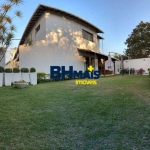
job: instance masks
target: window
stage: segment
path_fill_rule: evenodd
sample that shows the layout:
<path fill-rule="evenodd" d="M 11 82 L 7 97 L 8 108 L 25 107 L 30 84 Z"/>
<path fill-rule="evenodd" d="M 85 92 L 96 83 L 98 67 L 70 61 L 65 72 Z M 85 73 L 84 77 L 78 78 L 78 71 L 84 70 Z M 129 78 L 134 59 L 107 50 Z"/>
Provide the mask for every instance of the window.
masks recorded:
<path fill-rule="evenodd" d="M 82 29 L 82 35 L 84 39 L 88 40 L 93 42 L 93 34 L 90 33 Z"/>
<path fill-rule="evenodd" d="M 40 25 L 38 25 L 38 27 L 34 30 L 36 30 L 36 34 L 40 29 Z"/>

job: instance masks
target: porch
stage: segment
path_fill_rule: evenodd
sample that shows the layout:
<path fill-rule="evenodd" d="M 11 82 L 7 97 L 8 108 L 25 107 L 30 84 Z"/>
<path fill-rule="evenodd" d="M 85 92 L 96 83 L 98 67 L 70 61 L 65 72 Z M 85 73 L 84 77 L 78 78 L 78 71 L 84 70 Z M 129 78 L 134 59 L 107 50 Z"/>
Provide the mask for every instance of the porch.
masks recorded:
<path fill-rule="evenodd" d="M 85 62 L 85 70 L 86 70 L 88 66 L 92 65 L 97 71 L 97 68 L 100 72 L 100 74 L 106 76 L 104 75 L 108 75 L 115 74 L 115 60 L 117 59 L 113 58 L 112 59 L 112 60 L 114 64 L 114 66 L 113 71 L 106 70 L 105 67 L 105 62 L 108 61 L 108 56 L 104 54 L 102 54 L 98 52 L 92 51 L 94 50 L 82 49 L 78 48 L 79 54 L 80 55 L 84 57 L 85 59 L 84 64 Z"/>

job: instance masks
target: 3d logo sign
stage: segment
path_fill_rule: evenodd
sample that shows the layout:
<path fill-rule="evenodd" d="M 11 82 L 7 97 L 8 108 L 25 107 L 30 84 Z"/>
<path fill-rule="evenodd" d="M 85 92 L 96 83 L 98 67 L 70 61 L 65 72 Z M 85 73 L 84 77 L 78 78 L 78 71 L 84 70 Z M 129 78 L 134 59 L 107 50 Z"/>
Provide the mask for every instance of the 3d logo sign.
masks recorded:
<path fill-rule="evenodd" d="M 73 70 L 73 66 L 69 66 L 69 70 L 65 70 L 65 66 L 50 66 L 50 78 L 53 79 L 65 79 L 65 76 L 68 75 L 69 75 L 69 78 L 72 79 L 77 79 L 76 82 L 76 84 L 97 84 L 97 81 L 95 80 L 83 80 L 86 79 L 96 79 L 100 78 L 100 74 L 98 70 L 96 71 L 93 70 L 95 69 L 91 66 L 89 66 L 87 71 L 83 72 L 84 71 L 77 71 Z"/>

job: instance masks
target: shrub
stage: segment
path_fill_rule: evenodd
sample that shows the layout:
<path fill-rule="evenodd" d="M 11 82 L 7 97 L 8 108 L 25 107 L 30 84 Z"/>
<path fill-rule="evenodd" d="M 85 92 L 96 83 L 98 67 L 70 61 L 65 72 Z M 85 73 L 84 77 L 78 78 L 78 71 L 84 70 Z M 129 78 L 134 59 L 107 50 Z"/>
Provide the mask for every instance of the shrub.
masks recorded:
<path fill-rule="evenodd" d="M 6 68 L 5 71 L 5 73 L 12 73 L 12 69 L 10 68 Z"/>
<path fill-rule="evenodd" d="M 13 68 L 13 73 L 19 73 L 20 71 L 20 69 L 18 68 Z"/>
<path fill-rule="evenodd" d="M 137 74 L 143 75 L 142 74 L 146 71 L 142 68 L 139 68 L 141 69 L 137 70 Z"/>
<path fill-rule="evenodd" d="M 125 67 L 124 72 L 125 74 L 129 74 L 129 69 L 126 69 Z"/>
<path fill-rule="evenodd" d="M 37 79 L 45 79 L 46 77 L 46 73 L 42 72 L 38 72 L 37 75 Z"/>
<path fill-rule="evenodd" d="M 4 68 L 0 66 L 0 71 L 1 73 L 4 72 Z"/>
<path fill-rule="evenodd" d="M 37 83 L 41 83 L 54 81 L 55 80 L 49 79 L 37 79 Z"/>
<path fill-rule="evenodd" d="M 21 68 L 21 72 L 26 73 L 30 72 L 29 71 L 29 69 L 27 68 Z"/>
<path fill-rule="evenodd" d="M 130 69 L 130 74 L 135 74 L 135 69 L 133 68 Z"/>
<path fill-rule="evenodd" d="M 59 78 L 61 79 L 50 79 L 50 74 L 47 74 L 43 72 L 38 72 L 37 75 L 37 83 L 42 83 L 47 82 L 58 81 L 69 80 L 69 78 L 70 80 L 69 75 L 68 76 L 67 74 L 65 79 Z M 54 74 L 54 76 L 58 76 L 58 74 Z"/>
<path fill-rule="evenodd" d="M 16 81 L 13 83 L 26 83 L 26 81 L 24 80 L 20 80 L 22 81 Z"/>
<path fill-rule="evenodd" d="M 30 67 L 30 72 L 36 72 L 36 70 L 33 66 L 31 69 Z"/>
<path fill-rule="evenodd" d="M 150 68 L 148 68 L 149 76 L 150 74 Z"/>
<path fill-rule="evenodd" d="M 121 70 L 120 73 L 121 74 L 129 74 L 129 69 L 127 69 L 125 68 Z"/>

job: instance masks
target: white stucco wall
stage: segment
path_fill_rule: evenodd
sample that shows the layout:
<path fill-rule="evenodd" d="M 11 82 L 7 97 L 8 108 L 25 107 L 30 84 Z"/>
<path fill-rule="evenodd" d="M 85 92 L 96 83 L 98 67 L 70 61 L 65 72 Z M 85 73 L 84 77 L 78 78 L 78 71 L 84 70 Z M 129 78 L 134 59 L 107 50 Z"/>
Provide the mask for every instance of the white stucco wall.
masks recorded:
<path fill-rule="evenodd" d="M 148 70 L 146 69 L 150 68 L 150 58 L 142 58 L 140 59 L 130 59 L 132 60 L 128 59 L 130 60 L 125 60 L 124 63 L 124 68 L 130 68 L 128 67 L 133 68 L 136 70 L 141 69 L 139 68 L 143 68 L 145 71 L 145 73 L 148 73 Z"/>
<path fill-rule="evenodd" d="M 58 43 L 58 44 L 62 46 L 58 48 L 66 48 L 64 47 L 68 48 L 67 45 L 70 48 L 75 47 L 81 48 L 90 49 L 94 50 L 98 52 L 100 51 L 99 48 L 99 43 L 97 37 L 97 33 L 87 28 L 87 27 L 80 24 L 76 22 L 72 19 L 73 20 L 68 19 L 63 16 L 53 15 L 55 14 L 46 13 L 46 40 L 50 40 L 52 44 Z M 93 34 L 93 38 L 94 42 L 89 41 L 83 38 L 82 37 L 82 29 L 83 29 Z"/>
<path fill-rule="evenodd" d="M 53 14 L 47 13 L 46 12 L 40 19 L 32 30 L 32 39 L 35 31 L 35 29 L 40 23 L 40 29 L 39 34 L 36 35 L 36 39 L 38 39 L 38 41 L 34 42 L 32 46 L 28 46 L 22 45 L 19 48 L 19 68 L 26 67 L 30 68 L 31 67 L 35 67 L 37 70 L 37 72 L 41 71 L 47 73 L 51 72 L 50 71 L 50 66 L 66 66 L 66 70 L 70 66 L 74 66 L 74 70 L 84 70 L 84 57 L 80 56 L 78 51 L 77 48 L 82 48 L 95 50 L 95 51 L 99 52 L 99 42 L 97 38 L 97 33 L 80 24 L 73 21 L 62 16 L 58 16 Z M 89 41 L 82 38 L 82 29 L 83 29 L 93 34 L 94 40 L 94 42 Z M 43 36 L 45 33 L 45 37 Z"/>
<path fill-rule="evenodd" d="M 119 74 L 120 72 L 120 63 L 122 62 L 118 61 L 115 61 L 115 74 Z"/>
<path fill-rule="evenodd" d="M 26 39 L 31 39 L 33 42 L 34 44 L 35 41 L 44 40 L 46 39 L 45 34 L 46 36 L 46 23 L 45 14 L 43 14 L 32 28 L 32 29 L 30 33 L 27 37 Z M 36 28 L 37 28 L 40 23 L 40 29 L 36 34 Z"/>
<path fill-rule="evenodd" d="M 107 60 L 106 62 L 105 60 L 105 70 L 114 71 L 114 63 L 115 62 L 111 61 L 111 68 L 108 67 L 110 67 Z"/>
<path fill-rule="evenodd" d="M 2 60 L 0 62 L 0 67 L 1 65 L 4 69 L 5 67 L 5 55 Z"/>

